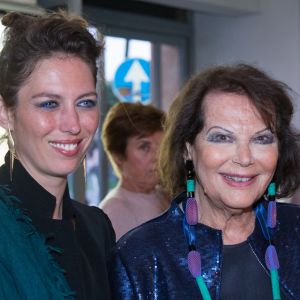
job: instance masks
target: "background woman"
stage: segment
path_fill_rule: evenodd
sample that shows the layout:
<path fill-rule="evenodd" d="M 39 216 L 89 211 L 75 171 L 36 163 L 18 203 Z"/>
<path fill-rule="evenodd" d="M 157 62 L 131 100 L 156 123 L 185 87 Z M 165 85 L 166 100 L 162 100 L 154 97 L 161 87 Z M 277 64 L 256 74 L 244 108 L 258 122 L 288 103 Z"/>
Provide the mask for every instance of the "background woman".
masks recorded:
<path fill-rule="evenodd" d="M 6 157 L 5 165 L 0 168 L 0 183 L 9 187 L 11 194 L 1 197 L 2 214 L 7 216 L 1 227 L 1 270 L 0 291 L 1 299 L 63 299 L 67 298 L 86 299 L 110 299 L 106 262 L 115 238 L 111 224 L 106 215 L 97 208 L 83 205 L 70 199 L 67 184 L 67 176 L 75 170 L 84 158 L 98 125 L 99 117 L 98 97 L 95 89 L 97 72 L 96 61 L 102 50 L 102 45 L 98 43 L 88 31 L 86 22 L 81 18 L 68 16 L 64 12 L 47 14 L 39 17 L 32 17 L 10 12 L 2 18 L 3 25 L 7 26 L 4 46 L 0 56 L 0 124 L 7 130 L 10 150 Z M 16 205 L 16 210 L 5 210 L 4 202 L 10 207 Z M 11 203 L 12 195 L 19 199 Z M 50 249 L 54 250 L 52 259 L 49 254 Z"/>
<path fill-rule="evenodd" d="M 291 195 L 299 185 L 299 154 L 298 137 L 291 128 L 293 106 L 284 84 L 274 80 L 258 69 L 247 65 L 214 67 L 191 78 L 174 101 L 168 114 L 165 138 L 160 159 L 163 180 L 170 193 L 177 195 L 168 212 L 132 231 L 119 241 L 112 265 L 114 299 L 126 299 L 132 297 L 136 299 L 240 299 L 300 299 L 300 264 L 299 260 L 300 246 L 300 208 L 294 205 L 278 204 L 277 219 L 275 198 Z"/>
<path fill-rule="evenodd" d="M 157 216 L 169 207 L 169 203 L 159 184 L 159 177 L 157 169 L 157 162 L 158 150 L 163 134 L 163 124 L 165 117 L 164 112 L 154 106 L 137 103 L 118 103 L 109 110 L 104 122 L 102 132 L 102 137 L 105 150 L 110 160 L 119 179 L 118 185 L 112 190 L 108 194 L 99 205 L 108 215 L 111 220 L 118 239 L 131 229 Z"/>

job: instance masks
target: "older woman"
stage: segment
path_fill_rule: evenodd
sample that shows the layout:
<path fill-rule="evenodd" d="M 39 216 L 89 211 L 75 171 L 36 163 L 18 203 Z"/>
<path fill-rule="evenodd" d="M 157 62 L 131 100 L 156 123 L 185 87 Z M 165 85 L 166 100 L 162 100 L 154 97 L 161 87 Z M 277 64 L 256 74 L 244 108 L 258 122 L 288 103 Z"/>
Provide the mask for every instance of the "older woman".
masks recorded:
<path fill-rule="evenodd" d="M 102 50 L 102 44 L 97 42 L 89 32 L 86 21 L 82 18 L 69 16 L 65 13 L 59 12 L 36 17 L 28 16 L 10 12 L 1 19 L 6 28 L 5 43 L 0 55 L 0 124 L 7 130 L 10 150 L 5 163 L 0 169 L 0 182 L 2 186 L 0 190 L 0 299 L 30 299 L 34 300 L 49 299 L 110 299 L 106 262 L 115 239 L 113 229 L 107 216 L 96 207 L 88 207 L 70 199 L 67 184 L 67 176 L 75 170 L 83 160 L 97 128 L 99 119 L 99 105 L 96 90 L 96 80 L 97 72 L 96 61 Z M 2 189 L 5 185 L 9 190 Z"/>
<path fill-rule="evenodd" d="M 214 67 L 191 78 L 174 101 L 168 114 L 165 138 L 160 159 L 163 180 L 172 195 L 178 195 L 166 213 L 130 232 L 119 241 L 112 263 L 112 274 L 114 299 L 252 299 L 300 299 L 300 208 L 289 204 L 276 204 L 275 199 L 290 195 L 299 185 L 300 176 L 299 151 L 296 135 L 291 128 L 293 106 L 284 84 L 274 80 L 258 69 L 247 65 Z"/>
<path fill-rule="evenodd" d="M 114 189 L 109 192 L 100 204 L 100 206 L 108 215 L 111 220 L 118 239 L 127 232 L 133 228 L 157 216 L 169 207 L 170 202 L 168 201 L 159 184 L 160 182 L 157 169 L 157 162 L 158 150 L 163 134 L 163 124 L 165 115 L 163 111 L 151 105 L 144 105 L 140 103 L 118 103 L 110 109 L 104 121 L 102 132 L 102 137 L 105 150 L 110 160 L 119 179 L 118 185 Z"/>

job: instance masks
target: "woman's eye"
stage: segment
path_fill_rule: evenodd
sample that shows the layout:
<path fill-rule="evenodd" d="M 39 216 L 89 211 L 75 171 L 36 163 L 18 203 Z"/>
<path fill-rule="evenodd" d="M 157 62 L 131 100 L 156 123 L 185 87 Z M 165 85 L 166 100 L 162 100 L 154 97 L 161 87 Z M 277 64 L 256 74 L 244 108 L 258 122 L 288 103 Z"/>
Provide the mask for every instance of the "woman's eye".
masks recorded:
<path fill-rule="evenodd" d="M 254 138 L 254 142 L 258 144 L 271 144 L 273 143 L 275 139 L 273 134 L 267 134 L 265 135 L 261 135 Z"/>
<path fill-rule="evenodd" d="M 148 151 L 150 148 L 151 147 L 147 144 L 143 144 L 139 146 L 139 150 L 140 149 L 144 151 Z"/>
<path fill-rule="evenodd" d="M 38 104 L 39 107 L 47 109 L 53 109 L 57 107 L 58 105 L 58 103 L 56 101 L 50 100 L 49 101 L 45 101 L 40 103 L 41 104 Z"/>
<path fill-rule="evenodd" d="M 208 139 L 209 142 L 218 143 L 232 143 L 233 141 L 233 137 L 229 135 L 220 133 L 212 133 L 214 134 L 210 134 L 207 139 Z"/>
<path fill-rule="evenodd" d="M 85 100 L 81 100 L 77 105 L 80 107 L 85 108 L 91 108 L 96 106 L 97 105 L 97 101 L 96 100 L 88 99 L 83 99 Z"/>

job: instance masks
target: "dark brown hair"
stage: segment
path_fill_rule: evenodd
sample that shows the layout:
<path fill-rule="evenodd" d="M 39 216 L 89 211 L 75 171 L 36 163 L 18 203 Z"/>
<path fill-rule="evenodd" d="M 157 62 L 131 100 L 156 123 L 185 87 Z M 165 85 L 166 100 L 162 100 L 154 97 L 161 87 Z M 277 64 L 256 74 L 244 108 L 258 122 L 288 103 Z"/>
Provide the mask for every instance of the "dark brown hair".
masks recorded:
<path fill-rule="evenodd" d="M 277 167 L 273 179 L 276 183 L 281 197 L 289 196 L 296 190 L 300 183 L 300 168 L 299 135 L 295 133 L 291 125 L 291 121 L 293 113 L 293 108 L 292 101 L 290 97 L 290 89 L 283 83 L 270 78 L 267 74 L 255 67 L 243 64 L 229 66 L 218 66 L 210 68 L 192 77 L 185 85 L 174 100 L 170 108 L 167 118 L 165 136 L 162 144 L 159 162 L 161 171 L 161 176 L 164 186 L 168 191 L 173 196 L 185 190 L 185 157 L 187 153 L 186 144 L 193 144 L 197 135 L 202 129 L 204 125 L 203 99 L 210 92 L 217 91 L 233 93 L 247 96 L 256 108 L 267 125 L 277 136 L 279 145 L 279 157 Z"/>
<path fill-rule="evenodd" d="M 63 11 L 58 11 L 35 17 L 12 12 L 5 15 L 2 19 L 2 24 L 6 26 L 4 40 L 4 46 L 0 55 L 0 93 L 7 107 L 14 108 L 17 103 L 17 95 L 19 90 L 33 71 L 37 63 L 42 59 L 48 58 L 56 54 L 68 55 L 72 55 L 80 58 L 88 64 L 94 76 L 96 84 L 97 68 L 96 61 L 100 54 L 103 48 L 102 41 L 97 41 L 87 29 L 88 25 L 86 21 L 81 17 L 69 15 Z"/>
<path fill-rule="evenodd" d="M 102 129 L 102 139 L 105 150 L 117 174 L 118 173 L 118 169 L 115 163 L 112 155 L 115 154 L 125 158 L 127 142 L 130 137 L 137 136 L 148 136 L 158 131 L 163 131 L 163 124 L 165 120 L 165 113 L 161 110 L 152 105 L 144 105 L 140 103 L 121 103 L 121 102 L 114 105 L 108 112 L 105 118 Z"/>

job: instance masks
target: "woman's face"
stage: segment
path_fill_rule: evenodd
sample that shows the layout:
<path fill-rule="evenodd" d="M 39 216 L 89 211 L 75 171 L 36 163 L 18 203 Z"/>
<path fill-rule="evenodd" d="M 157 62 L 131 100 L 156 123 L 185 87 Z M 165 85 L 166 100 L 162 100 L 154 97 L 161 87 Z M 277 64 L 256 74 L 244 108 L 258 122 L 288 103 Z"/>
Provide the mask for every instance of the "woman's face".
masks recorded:
<path fill-rule="evenodd" d="M 196 191 L 200 200 L 204 196 L 208 201 L 209 205 L 222 209 L 226 209 L 233 210 L 250 208 L 256 200 L 262 196 L 273 176 L 277 164 L 278 156 L 278 142 L 276 136 L 264 123 L 255 107 L 252 105 L 247 96 L 223 92 L 211 92 L 204 98 L 204 110 L 205 120 L 203 130 L 197 135 L 193 145 L 188 145 L 188 152 L 193 161 L 198 180 Z"/>
<path fill-rule="evenodd" d="M 30 174 L 37 180 L 47 177 L 64 177 L 75 170 L 83 158 L 98 126 L 99 118 L 99 111 L 93 75 L 88 65 L 80 59 L 75 57 L 61 57 L 55 56 L 50 58 L 41 60 L 37 65 L 31 75 L 18 93 L 18 103 L 10 124 L 15 145 L 16 155 Z"/>
<path fill-rule="evenodd" d="M 158 131 L 148 136 L 134 136 L 130 137 L 127 141 L 127 145 L 126 149 L 125 158 L 121 158 L 119 161 L 119 165 L 121 173 L 122 185 L 124 187 L 131 191 L 142 192 L 146 193 L 154 190 L 159 181 L 159 178 L 157 170 L 157 161 L 158 149 L 163 135 L 163 131 Z"/>

